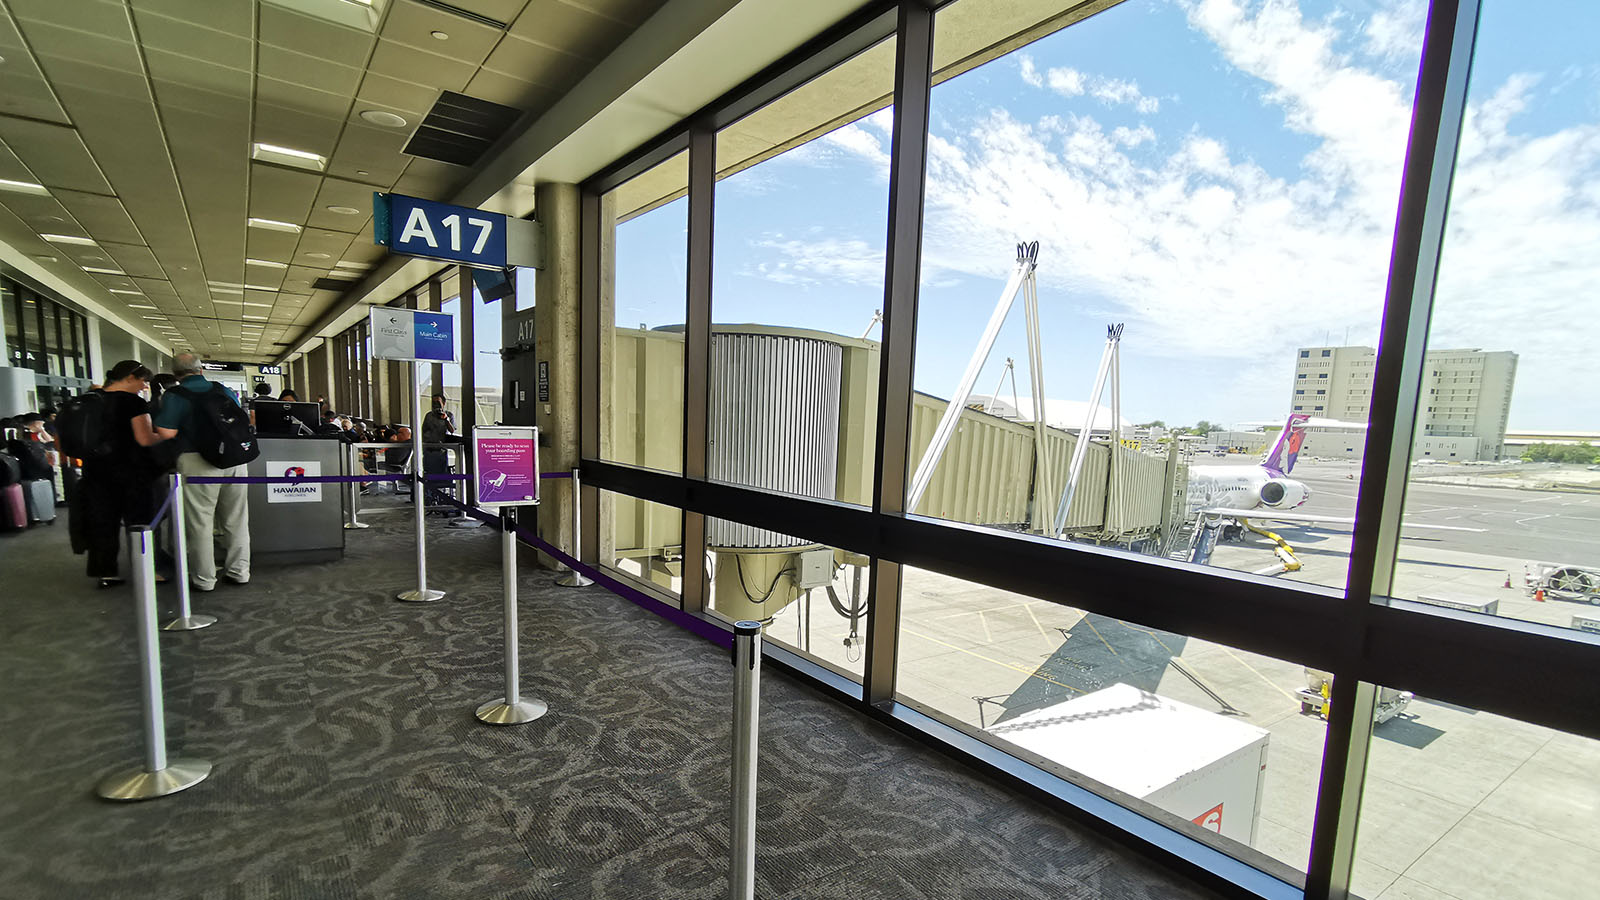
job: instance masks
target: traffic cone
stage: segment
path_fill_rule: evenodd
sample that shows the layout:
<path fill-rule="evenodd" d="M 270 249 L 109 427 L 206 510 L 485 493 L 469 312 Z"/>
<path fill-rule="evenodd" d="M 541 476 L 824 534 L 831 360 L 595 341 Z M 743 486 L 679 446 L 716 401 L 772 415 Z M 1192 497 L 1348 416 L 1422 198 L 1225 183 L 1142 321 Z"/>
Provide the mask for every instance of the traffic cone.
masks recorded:
<path fill-rule="evenodd" d="M 1537 602 L 1545 602 L 1545 592 L 1543 588 L 1537 588 L 1534 594 L 1534 600 Z"/>
<path fill-rule="evenodd" d="M 1508 572 L 1503 588 L 1509 589 L 1513 587 L 1511 575 Z"/>

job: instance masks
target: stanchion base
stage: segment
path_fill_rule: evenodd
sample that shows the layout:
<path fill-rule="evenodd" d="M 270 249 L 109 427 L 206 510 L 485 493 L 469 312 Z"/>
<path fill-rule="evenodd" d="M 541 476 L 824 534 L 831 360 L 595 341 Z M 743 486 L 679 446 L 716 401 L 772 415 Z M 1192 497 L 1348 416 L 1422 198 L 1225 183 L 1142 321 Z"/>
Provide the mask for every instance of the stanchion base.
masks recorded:
<path fill-rule="evenodd" d="M 104 799 L 120 801 L 133 801 L 157 798 L 182 791 L 206 779 L 212 771 L 212 765 L 209 761 L 197 759 L 172 759 L 166 768 L 153 772 L 135 769 L 107 776 L 97 785 L 97 794 Z"/>
<path fill-rule="evenodd" d="M 343 527 L 346 530 L 366 529 L 370 527 L 370 524 L 359 522 L 355 522 L 351 523 L 345 523 Z"/>
<path fill-rule="evenodd" d="M 438 601 L 445 596 L 445 591 L 430 589 L 419 591 L 414 589 L 399 593 L 395 599 L 404 602 L 422 603 Z"/>
<path fill-rule="evenodd" d="M 483 523 L 480 520 L 464 515 L 457 518 L 451 519 L 447 524 L 451 527 L 458 528 L 474 528 L 482 526 Z"/>
<path fill-rule="evenodd" d="M 165 631 L 185 631 L 201 629 L 217 623 L 218 618 L 214 616 L 205 614 L 196 614 L 185 617 L 178 617 L 160 627 Z"/>
<path fill-rule="evenodd" d="M 569 569 L 566 573 L 557 578 L 555 585 L 566 587 L 582 587 L 592 585 L 593 581 L 574 570 Z"/>
<path fill-rule="evenodd" d="M 481 705 L 476 711 L 476 717 L 487 724 L 500 725 L 521 724 L 535 720 L 545 715 L 549 706 L 542 700 L 525 698 L 514 704 L 507 704 L 503 697 Z"/>

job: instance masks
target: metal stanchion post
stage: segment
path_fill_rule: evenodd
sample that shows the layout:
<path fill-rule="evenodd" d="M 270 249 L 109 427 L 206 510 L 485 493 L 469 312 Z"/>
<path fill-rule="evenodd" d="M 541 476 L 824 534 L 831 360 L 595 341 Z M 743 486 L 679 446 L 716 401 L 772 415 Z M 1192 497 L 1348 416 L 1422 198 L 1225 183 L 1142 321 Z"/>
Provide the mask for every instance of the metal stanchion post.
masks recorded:
<path fill-rule="evenodd" d="M 131 572 L 137 603 L 139 652 L 143 698 L 145 759 L 142 767 L 113 774 L 101 780 L 97 787 L 98 796 L 112 800 L 143 800 L 172 794 L 197 784 L 211 774 L 211 762 L 197 759 L 167 759 L 163 697 L 156 620 L 157 615 L 152 531 L 147 527 L 128 529 Z"/>
<path fill-rule="evenodd" d="M 579 559 L 582 539 L 581 496 L 579 470 L 575 467 L 571 472 L 572 531 L 573 541 L 571 554 L 574 559 Z M 568 572 L 557 579 L 556 585 L 571 587 L 581 587 L 593 584 L 592 580 L 584 576 L 574 568 L 569 568 Z"/>
<path fill-rule="evenodd" d="M 347 518 L 343 527 L 347 530 L 366 529 L 368 525 L 358 520 L 358 510 L 360 483 L 356 482 L 351 482 L 346 485 L 348 492 L 348 499 Z M 348 474 L 357 475 L 360 454 L 353 443 L 348 449 Z"/>
<path fill-rule="evenodd" d="M 755 889 L 757 762 L 761 644 L 761 623 L 753 621 L 739 621 L 734 624 L 733 660 L 735 668 L 735 686 L 732 757 L 733 761 L 731 811 L 731 852 L 729 876 L 729 897 L 733 900 L 753 900 Z"/>
<path fill-rule="evenodd" d="M 412 462 L 414 484 L 413 497 L 415 524 L 417 575 L 417 588 L 397 594 L 397 599 L 406 602 L 432 602 L 443 598 L 446 592 L 427 589 L 425 520 L 427 497 L 425 475 L 426 467 L 423 456 L 421 396 L 420 392 L 422 363 L 413 360 L 413 384 L 419 387 L 412 393 L 412 433 L 413 437 Z"/>
<path fill-rule="evenodd" d="M 175 472 L 171 477 L 172 481 L 171 510 L 170 514 L 173 534 L 175 578 L 178 601 L 178 617 L 162 626 L 163 630 L 172 631 L 195 630 L 215 624 L 218 620 L 215 616 L 203 614 L 197 615 L 192 613 L 191 602 L 191 591 L 188 574 L 187 543 L 184 502 L 185 498 L 185 476 Z"/>
<path fill-rule="evenodd" d="M 469 515 L 463 510 L 459 515 L 448 522 L 451 527 L 464 528 L 475 528 L 483 525 L 480 521 Z M 454 491 L 457 501 L 464 505 L 469 504 L 468 484 L 466 480 L 454 482 Z M 461 469 L 461 474 L 469 474 L 468 452 L 458 452 L 453 448 L 447 448 L 447 452 L 451 453 L 459 462 L 457 468 Z"/>
<path fill-rule="evenodd" d="M 538 698 L 521 698 L 519 687 L 519 665 L 517 587 L 517 541 L 514 533 L 515 519 L 513 509 L 503 509 L 501 515 L 501 537 L 504 608 L 505 692 L 503 697 L 483 704 L 476 709 L 476 717 L 486 723 L 500 725 L 520 724 L 532 721 L 544 715 L 548 710 L 548 705 Z"/>

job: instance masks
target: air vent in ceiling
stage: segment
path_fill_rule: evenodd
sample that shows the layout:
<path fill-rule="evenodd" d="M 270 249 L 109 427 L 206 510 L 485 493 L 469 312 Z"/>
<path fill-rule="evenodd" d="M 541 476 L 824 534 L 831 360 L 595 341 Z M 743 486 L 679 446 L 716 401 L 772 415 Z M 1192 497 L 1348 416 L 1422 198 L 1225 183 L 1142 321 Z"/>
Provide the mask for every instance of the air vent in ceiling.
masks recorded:
<path fill-rule="evenodd" d="M 521 114 L 518 109 L 445 90 L 419 126 L 404 149 L 405 154 L 468 167 L 476 163 L 486 150 L 506 132 Z"/>
<path fill-rule="evenodd" d="M 311 286 L 315 290 L 342 292 L 358 283 L 356 279 L 339 279 L 327 277 L 321 277 L 314 280 Z"/>

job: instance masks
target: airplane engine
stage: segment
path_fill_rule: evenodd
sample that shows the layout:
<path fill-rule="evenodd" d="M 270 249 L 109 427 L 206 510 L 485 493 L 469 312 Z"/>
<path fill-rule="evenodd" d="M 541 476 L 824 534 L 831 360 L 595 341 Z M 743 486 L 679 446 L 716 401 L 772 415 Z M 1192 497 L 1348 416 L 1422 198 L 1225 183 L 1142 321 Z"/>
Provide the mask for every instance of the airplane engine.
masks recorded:
<path fill-rule="evenodd" d="M 1304 503 L 1311 495 L 1310 489 L 1303 483 L 1290 479 L 1270 479 L 1262 485 L 1259 492 L 1259 501 L 1262 506 L 1274 509 L 1293 509 Z"/>

